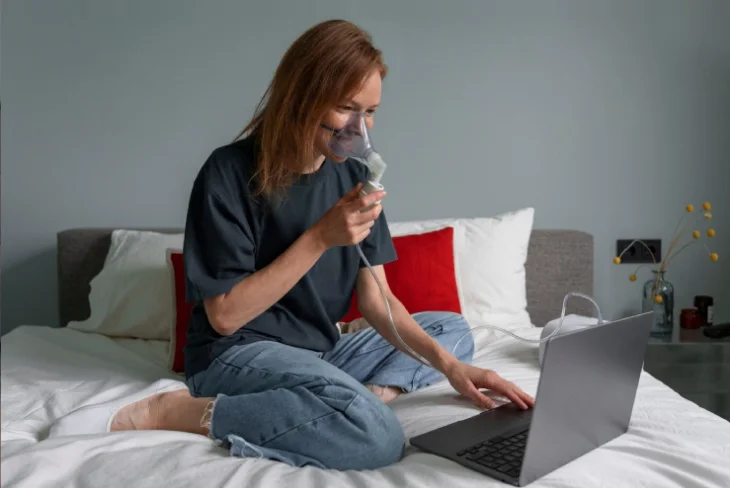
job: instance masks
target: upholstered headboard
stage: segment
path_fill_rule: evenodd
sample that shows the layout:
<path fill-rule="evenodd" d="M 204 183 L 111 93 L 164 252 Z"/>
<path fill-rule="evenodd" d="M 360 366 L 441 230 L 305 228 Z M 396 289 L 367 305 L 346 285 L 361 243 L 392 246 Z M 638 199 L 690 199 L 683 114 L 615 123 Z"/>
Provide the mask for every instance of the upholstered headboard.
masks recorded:
<path fill-rule="evenodd" d="M 534 230 L 531 236 L 526 266 L 528 311 L 534 324 L 540 326 L 559 316 L 564 295 L 571 290 L 593 295 L 593 237 L 585 232 L 566 230 Z M 69 321 L 87 319 L 90 314 L 88 298 L 91 280 L 101 271 L 111 240 L 112 228 L 79 228 L 58 232 L 57 245 L 60 325 L 65 326 Z M 589 303 L 582 300 L 571 300 L 568 312 L 592 316 L 593 311 Z M 182 229 L 162 228 L 158 229 L 145 229 L 166 233 L 180 233 Z"/>

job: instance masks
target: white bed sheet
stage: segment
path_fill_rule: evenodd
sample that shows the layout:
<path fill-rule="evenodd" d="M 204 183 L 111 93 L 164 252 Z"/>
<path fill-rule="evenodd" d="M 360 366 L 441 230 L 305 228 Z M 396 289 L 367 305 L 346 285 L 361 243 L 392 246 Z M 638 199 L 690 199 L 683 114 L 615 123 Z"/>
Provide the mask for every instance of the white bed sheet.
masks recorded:
<path fill-rule="evenodd" d="M 105 401 L 140 389 L 161 377 L 177 377 L 167 369 L 167 342 L 155 341 L 118 340 L 72 330 L 41 327 L 20 327 L 2 338 L 2 486 L 9 488 L 80 487 L 228 487 L 269 488 L 288 486 L 319 488 L 326 486 L 383 487 L 493 487 L 506 485 L 441 458 L 409 448 L 403 461 L 376 471 L 342 472 L 312 468 L 294 468 L 268 460 L 235 458 L 203 436 L 171 432 L 125 432 L 44 440 L 49 425 L 57 418 L 83 405 Z M 679 396 L 647 373 L 642 374 L 629 433 L 533 483 L 533 487 L 730 487 L 730 423 Z M 399 397 L 392 405 L 409 437 L 478 413 L 468 402 L 457 397 L 445 381 L 420 391 Z M 478 331 L 476 364 L 494 369 L 534 395 L 538 378 L 537 348 L 488 331 Z M 518 333 L 537 338 L 540 330 L 528 325 Z"/>

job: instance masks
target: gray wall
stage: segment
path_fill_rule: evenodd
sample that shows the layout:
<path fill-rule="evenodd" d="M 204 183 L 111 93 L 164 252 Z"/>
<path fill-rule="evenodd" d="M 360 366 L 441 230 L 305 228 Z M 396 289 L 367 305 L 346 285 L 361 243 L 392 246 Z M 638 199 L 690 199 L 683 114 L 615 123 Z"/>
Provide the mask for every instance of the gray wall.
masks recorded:
<path fill-rule="evenodd" d="M 694 294 L 707 293 L 718 298 L 718 319 L 730 320 L 730 191 L 730 2 L 721 0 L 503 1 L 435 1 L 341 0 L 244 2 L 239 0 L 95 0 L 6 0 L 3 6 L 2 263 L 2 324 L 5 331 L 19 324 L 52 324 L 56 323 L 55 232 L 73 226 L 182 226 L 191 182 L 210 149 L 231 139 L 247 119 L 284 50 L 303 29 L 331 16 L 348 18 L 370 30 L 392 69 L 384 87 L 383 107 L 376 118 L 375 141 L 390 165 L 384 181 L 390 191 L 385 208 L 391 220 L 455 216 L 486 216 L 529 205 L 537 208 L 536 227 L 582 229 L 596 236 L 596 295 L 609 318 L 637 310 L 641 288 L 627 280 L 630 268 L 611 264 L 616 239 L 633 236 L 669 238 L 687 202 L 713 201 L 719 235 L 714 244 L 724 258 L 713 266 L 698 247 L 677 260 L 668 276 L 678 287 L 678 305 L 687 306 Z"/>

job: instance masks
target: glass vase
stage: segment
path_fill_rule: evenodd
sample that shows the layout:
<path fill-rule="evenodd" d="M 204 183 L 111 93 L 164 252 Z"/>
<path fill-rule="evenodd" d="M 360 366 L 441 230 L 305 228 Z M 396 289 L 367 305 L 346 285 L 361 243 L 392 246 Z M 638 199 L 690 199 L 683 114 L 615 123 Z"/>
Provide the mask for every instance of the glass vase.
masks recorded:
<path fill-rule="evenodd" d="M 643 289 L 643 295 L 642 308 L 643 312 L 654 311 L 654 319 L 650 334 L 653 339 L 661 341 L 670 341 L 672 336 L 674 325 L 674 287 L 665 277 L 665 271 L 661 271 L 653 270 L 654 277 L 645 283 Z M 661 300 L 657 300 L 657 296 L 661 296 Z"/>

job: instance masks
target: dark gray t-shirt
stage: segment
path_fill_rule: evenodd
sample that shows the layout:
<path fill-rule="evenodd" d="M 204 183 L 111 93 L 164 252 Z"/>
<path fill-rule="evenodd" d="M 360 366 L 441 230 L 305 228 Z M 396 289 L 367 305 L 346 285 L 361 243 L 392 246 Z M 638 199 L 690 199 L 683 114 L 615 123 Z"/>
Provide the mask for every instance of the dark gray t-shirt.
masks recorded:
<path fill-rule="evenodd" d="M 187 299 L 195 303 L 192 310 L 185 351 L 185 375 L 189 377 L 207 368 L 214 359 L 232 346 L 268 340 L 319 352 L 330 351 L 339 339 L 339 332 L 335 325 L 349 310 L 359 269 L 364 266 L 355 246 L 339 246 L 328 249 L 302 279 L 274 305 L 229 336 L 221 336 L 210 325 L 201 301 L 228 292 L 243 279 L 268 265 L 294 243 L 299 236 L 317 222 L 347 192 L 360 182 L 366 182 L 367 169 L 354 159 L 338 164 L 327 160 L 317 172 L 300 176 L 279 204 L 267 203 L 264 197 L 253 197 L 251 193 L 256 147 L 252 137 L 215 149 L 204 164 L 195 180 L 190 197 L 185 229 L 184 254 Z M 361 244 L 364 253 L 372 265 L 382 264 L 395 260 L 396 256 L 384 213 L 382 211 L 370 234 Z"/>

